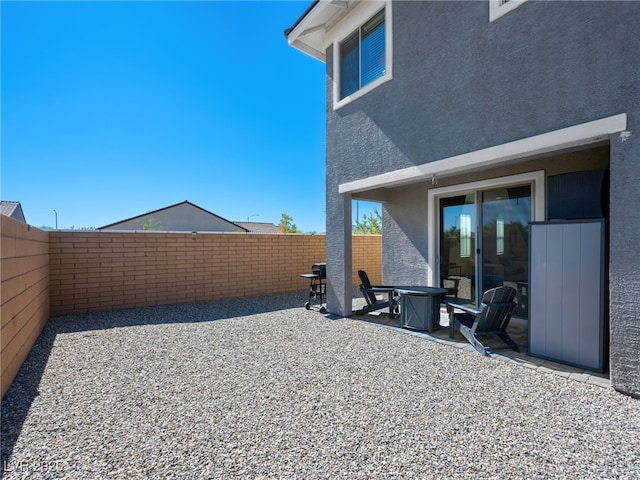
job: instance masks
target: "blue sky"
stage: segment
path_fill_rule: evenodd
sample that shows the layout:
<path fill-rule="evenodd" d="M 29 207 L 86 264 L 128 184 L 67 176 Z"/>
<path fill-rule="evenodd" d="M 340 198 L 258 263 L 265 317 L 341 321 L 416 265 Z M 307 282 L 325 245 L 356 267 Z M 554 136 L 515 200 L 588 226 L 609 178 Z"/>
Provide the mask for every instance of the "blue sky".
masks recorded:
<path fill-rule="evenodd" d="M 293 24 L 309 5 L 309 1 L 151 2 L 1 2 L 1 101 L 1 199 L 20 201 L 29 224 L 55 226 L 55 209 L 59 228 L 97 227 L 186 200 L 233 221 L 258 221 L 278 223 L 283 212 L 291 216 L 302 231 L 325 231 L 325 77 L 324 64 L 288 46 L 283 30 Z M 360 202 L 360 216 L 376 206 Z"/>

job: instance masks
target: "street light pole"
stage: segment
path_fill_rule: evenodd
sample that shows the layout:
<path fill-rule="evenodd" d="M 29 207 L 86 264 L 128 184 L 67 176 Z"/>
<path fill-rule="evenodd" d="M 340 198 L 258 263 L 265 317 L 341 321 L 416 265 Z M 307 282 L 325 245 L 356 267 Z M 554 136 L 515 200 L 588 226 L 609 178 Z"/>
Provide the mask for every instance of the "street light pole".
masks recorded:
<path fill-rule="evenodd" d="M 58 228 L 58 217 L 57 212 L 55 209 L 53 210 L 55 214 L 55 227 L 57 231 Z"/>
<path fill-rule="evenodd" d="M 251 214 L 253 215 L 249 215 L 247 218 L 247 222 L 250 222 L 250 218 L 257 216 L 259 216 L 259 214 Z"/>

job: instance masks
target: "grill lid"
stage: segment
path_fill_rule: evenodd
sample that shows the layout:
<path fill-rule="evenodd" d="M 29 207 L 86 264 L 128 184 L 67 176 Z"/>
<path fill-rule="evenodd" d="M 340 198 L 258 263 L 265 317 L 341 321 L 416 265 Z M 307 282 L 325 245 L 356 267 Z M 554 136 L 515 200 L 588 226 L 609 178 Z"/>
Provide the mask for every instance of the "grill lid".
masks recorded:
<path fill-rule="evenodd" d="M 316 263 L 312 265 L 312 273 L 316 275 L 318 275 L 322 278 L 326 278 L 326 263 Z"/>

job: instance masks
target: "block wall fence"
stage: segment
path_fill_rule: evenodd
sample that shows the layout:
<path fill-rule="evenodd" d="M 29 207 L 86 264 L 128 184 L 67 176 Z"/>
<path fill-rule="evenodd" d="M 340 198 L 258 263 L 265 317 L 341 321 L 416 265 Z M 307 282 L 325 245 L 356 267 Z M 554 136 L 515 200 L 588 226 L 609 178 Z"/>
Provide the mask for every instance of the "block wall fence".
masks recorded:
<path fill-rule="evenodd" d="M 1 215 L 2 273 L 2 360 L 2 397 L 12 381 L 49 317 L 98 311 L 157 305 L 196 302 L 274 294 L 309 289 L 309 281 L 298 276 L 310 272 L 312 264 L 325 261 L 325 235 L 226 233 L 107 232 L 85 231 L 42 231 Z M 355 235 L 353 239 L 353 283 L 358 284 L 357 269 L 366 269 L 373 284 L 382 282 L 382 240 L 380 236 Z"/>
<path fill-rule="evenodd" d="M 6 392 L 50 316 L 49 285 L 49 234 L 6 216 L 0 214 L 0 229 L 1 233 L 0 246 L 0 284 L 1 350 L 0 354 L 1 372 L 1 396 Z"/>
<path fill-rule="evenodd" d="M 298 275 L 311 272 L 312 263 L 325 261 L 325 235 L 313 235 L 224 233 L 90 232 L 50 232 L 50 302 L 52 316 L 145 306 L 206 301 L 273 294 L 307 289 L 310 283 Z M 357 269 L 363 268 L 371 272 L 372 281 L 381 281 L 381 236 L 353 236 L 354 283 L 357 279 Z"/>

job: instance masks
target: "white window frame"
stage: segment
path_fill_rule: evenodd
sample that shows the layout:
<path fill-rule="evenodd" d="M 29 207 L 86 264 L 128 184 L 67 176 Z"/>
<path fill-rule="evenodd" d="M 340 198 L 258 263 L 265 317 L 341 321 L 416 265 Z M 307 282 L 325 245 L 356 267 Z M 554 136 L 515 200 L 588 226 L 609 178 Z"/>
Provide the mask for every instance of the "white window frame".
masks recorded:
<path fill-rule="evenodd" d="M 336 110 L 367 94 L 382 84 L 392 79 L 393 52 L 392 43 L 392 0 L 379 1 L 373 0 L 361 3 L 344 19 L 331 29 L 326 35 L 333 38 L 333 109 Z M 378 78 L 344 98 L 340 99 L 340 44 L 375 15 L 383 8 L 385 9 L 385 73 Z"/>
<path fill-rule="evenodd" d="M 490 22 L 492 22 L 504 15 L 512 11 L 520 6 L 528 0 L 489 0 L 489 18 Z"/>

